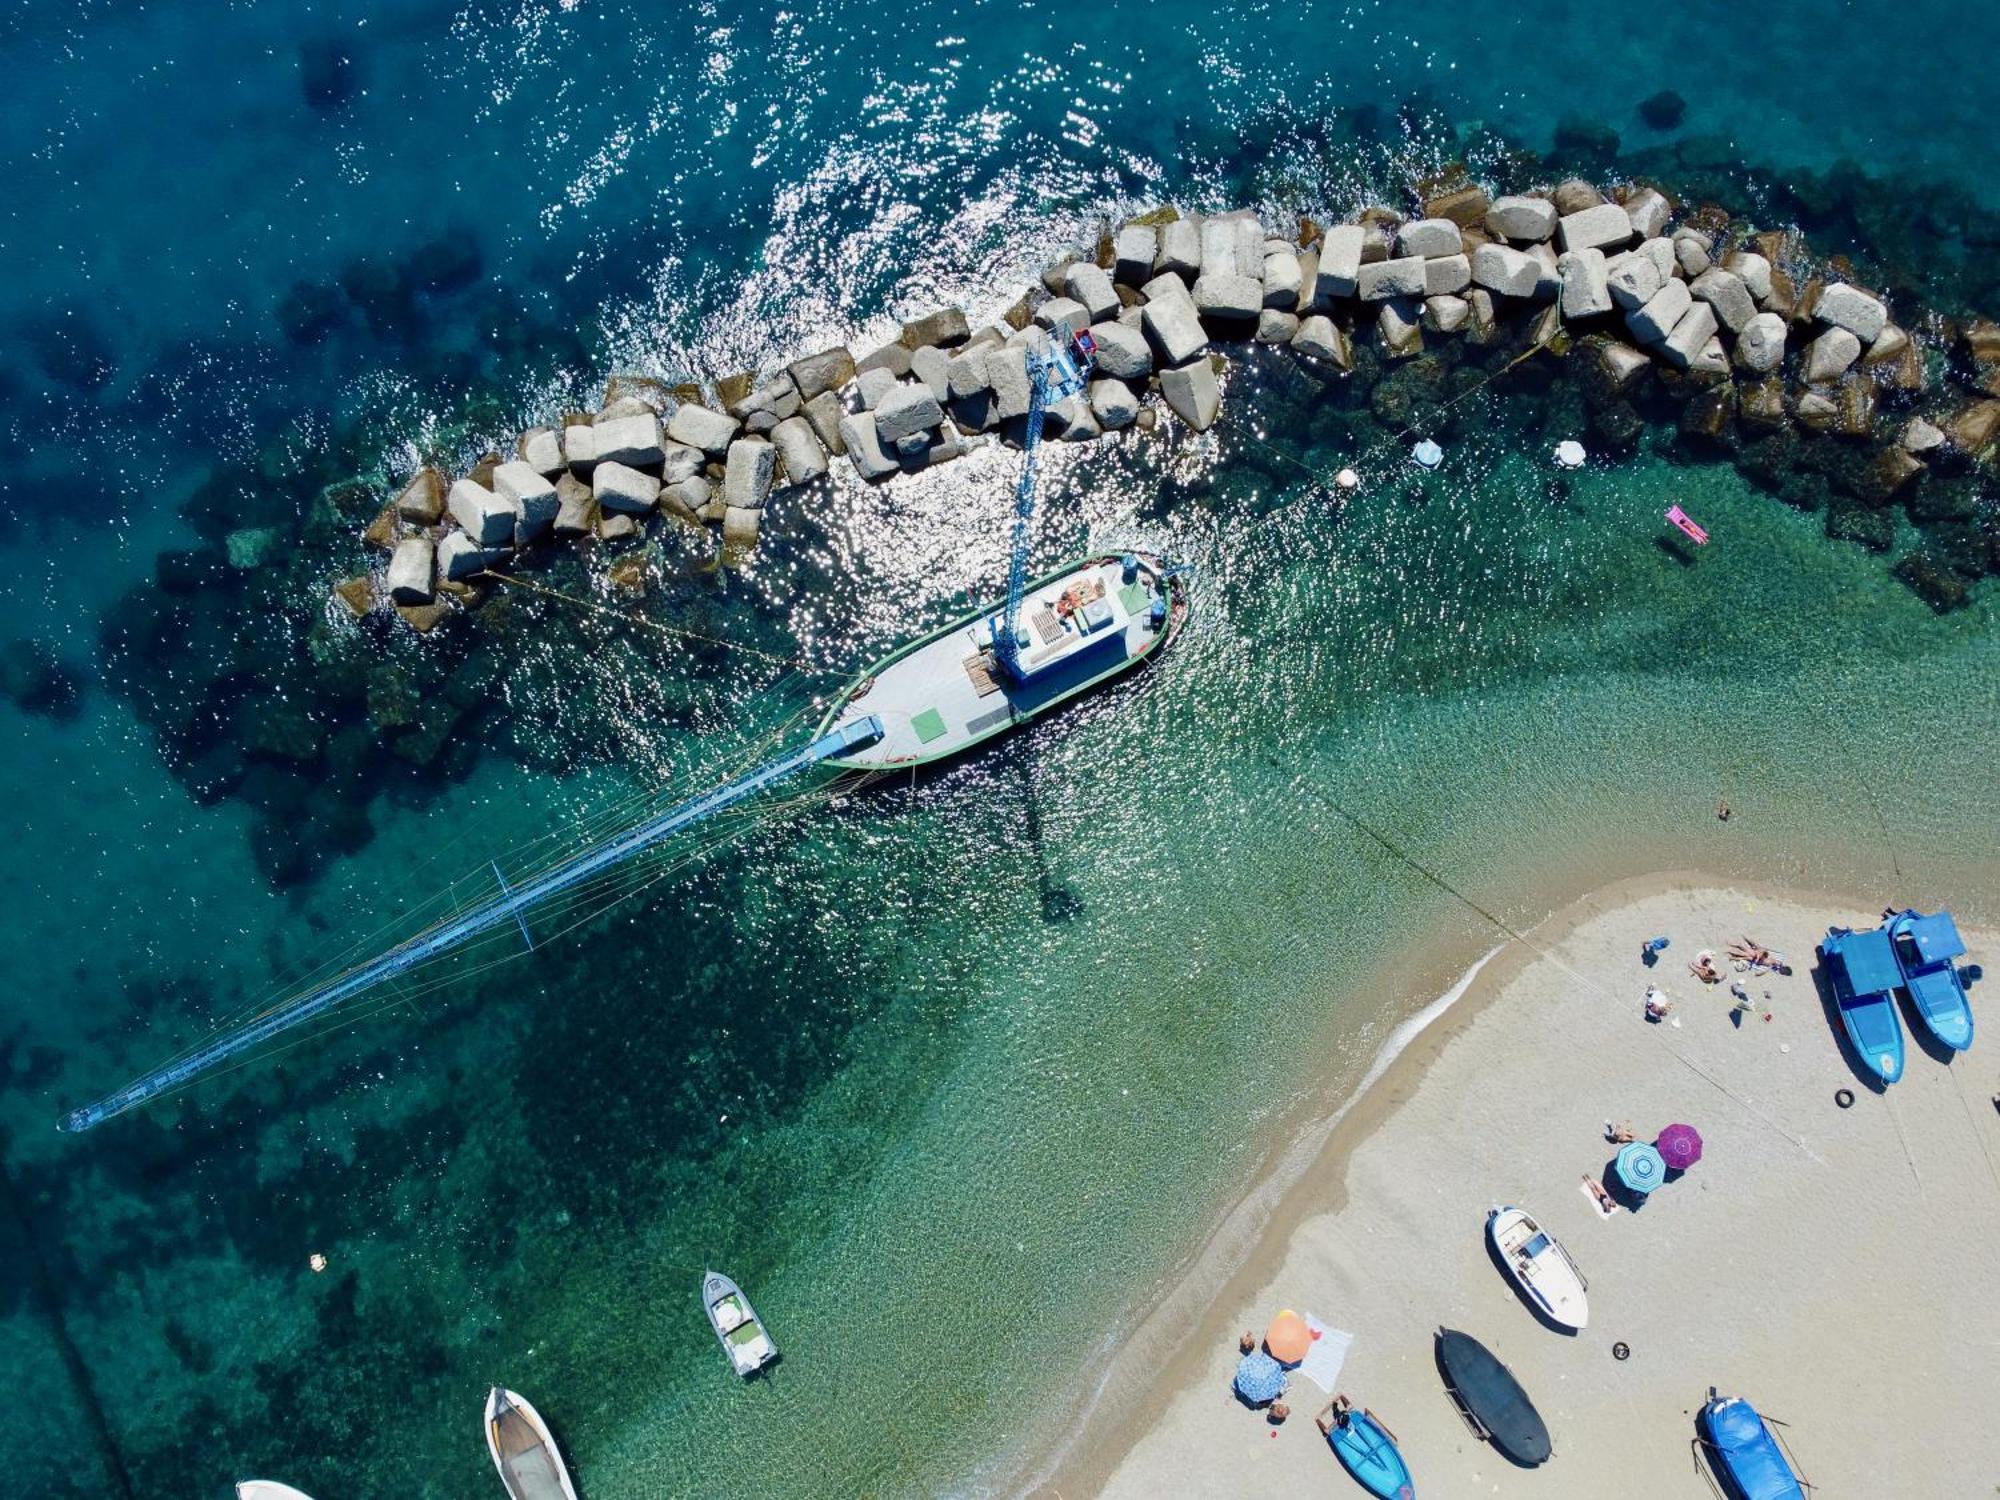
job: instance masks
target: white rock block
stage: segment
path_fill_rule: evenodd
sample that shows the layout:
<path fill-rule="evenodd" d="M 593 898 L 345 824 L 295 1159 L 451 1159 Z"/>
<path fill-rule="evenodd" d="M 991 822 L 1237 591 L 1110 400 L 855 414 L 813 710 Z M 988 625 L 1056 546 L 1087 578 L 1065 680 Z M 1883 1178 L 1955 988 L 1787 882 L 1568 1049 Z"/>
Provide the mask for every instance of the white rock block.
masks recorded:
<path fill-rule="evenodd" d="M 1657 344 L 1666 338 L 1692 305 L 1692 297 L 1686 284 L 1678 280 L 1667 281 L 1643 306 L 1627 313 L 1626 321 L 1635 338 L 1642 343 Z"/>
<path fill-rule="evenodd" d="M 1617 306 L 1629 311 L 1641 308 L 1659 292 L 1665 280 L 1650 257 L 1631 252 L 1607 260 L 1607 284 L 1610 295 Z"/>
<path fill-rule="evenodd" d="M 1711 267 L 1689 283 L 1692 297 L 1713 306 L 1720 324 L 1739 336 L 1744 328 L 1757 314 L 1754 300 L 1742 278 L 1730 271 Z"/>
<path fill-rule="evenodd" d="M 1092 262 L 1080 261 L 1071 264 L 1065 271 L 1064 283 L 1069 299 L 1081 305 L 1087 310 L 1089 323 L 1113 317 L 1121 306 L 1110 275 Z"/>
<path fill-rule="evenodd" d="M 1154 262 L 1155 274 L 1172 274 L 1191 284 L 1202 270 L 1202 237 L 1199 219 L 1180 218 L 1164 226 L 1160 234 L 1160 247 Z"/>
<path fill-rule="evenodd" d="M 1471 258 L 1471 274 L 1473 282 L 1496 293 L 1523 298 L 1533 297 L 1540 280 L 1543 268 L 1540 262 L 1523 251 L 1499 244 L 1477 246 Z"/>
<path fill-rule="evenodd" d="M 1886 306 L 1878 299 L 1844 282 L 1837 282 L 1825 287 L 1813 309 L 1814 316 L 1820 321 L 1849 332 L 1863 343 L 1870 343 L 1881 333 L 1888 317 Z"/>
<path fill-rule="evenodd" d="M 1425 292 L 1427 296 L 1457 295 L 1465 291 L 1472 281 L 1470 257 L 1463 252 L 1425 260 Z"/>
<path fill-rule="evenodd" d="M 1206 431 L 1213 423 L 1219 410 L 1220 389 L 1209 359 L 1203 358 L 1183 366 L 1162 371 L 1160 377 L 1161 393 L 1168 407 L 1196 432 Z"/>
<path fill-rule="evenodd" d="M 1053 332 L 1059 327 L 1073 333 L 1087 327 L 1092 320 L 1090 312 L 1082 303 L 1068 297 L 1050 298 L 1033 313 L 1036 327 Z M 1113 303 L 1115 308 L 1116 302 L 1114 294 Z"/>
<path fill-rule="evenodd" d="M 1632 230 L 1644 240 L 1661 235 L 1671 214 L 1670 206 L 1664 197 L 1653 188 L 1641 188 L 1629 197 L 1624 205 Z"/>
<path fill-rule="evenodd" d="M 1425 263 L 1421 257 L 1409 256 L 1362 265 L 1358 270 L 1358 292 L 1363 301 L 1383 301 L 1400 297 L 1422 297 L 1426 287 Z"/>
<path fill-rule="evenodd" d="M 840 433 L 847 455 L 862 478 L 871 481 L 883 479 L 899 471 L 900 465 L 895 456 L 885 450 L 878 435 L 874 413 L 864 411 L 843 415 L 840 424 Z"/>
<path fill-rule="evenodd" d="M 884 444 L 896 443 L 914 434 L 925 432 L 940 425 L 944 415 L 941 405 L 928 388 L 920 384 L 898 383 L 878 404 L 874 412 L 878 435 Z M 732 445 L 731 456 L 733 461 L 738 445 Z M 736 504 L 750 503 L 742 500 L 732 500 Z"/>
<path fill-rule="evenodd" d="M 950 390 L 948 373 L 951 357 L 945 350 L 934 346 L 924 346 L 912 352 L 911 375 L 924 385 L 940 403 L 950 398 Z"/>
<path fill-rule="evenodd" d="M 1559 258 L 1558 267 L 1561 280 L 1561 302 L 1563 317 L 1570 319 L 1578 319 L 1610 312 L 1614 305 L 1608 285 L 1606 259 L 1601 250 L 1591 248 L 1566 253 Z"/>
<path fill-rule="evenodd" d="M 648 408 L 636 414 L 598 420 L 593 426 L 595 457 L 597 461 L 616 461 L 635 467 L 648 467 L 659 463 L 662 456 L 661 432 L 657 417 Z M 734 426 L 733 420 L 724 416 L 722 420 Z"/>
<path fill-rule="evenodd" d="M 648 514 L 653 510 L 659 498 L 661 483 L 650 475 L 621 463 L 610 461 L 598 465 L 592 476 L 592 494 L 601 510 L 636 515 Z"/>
<path fill-rule="evenodd" d="M 1858 336 L 1846 327 L 1834 326 L 1807 345 L 1804 357 L 1803 375 L 1806 383 L 1815 384 L 1834 380 L 1846 372 L 1860 355 L 1861 345 Z"/>
<path fill-rule="evenodd" d="M 594 430 L 589 424 L 577 424 L 564 427 L 562 443 L 564 456 L 567 465 L 572 472 L 580 476 L 586 476 L 597 460 L 596 441 Z"/>
<path fill-rule="evenodd" d="M 1299 353 L 1313 359 L 1335 363 L 1344 366 L 1348 363 L 1348 351 L 1344 338 L 1329 318 L 1321 314 L 1312 314 L 1302 319 L 1299 330 L 1292 340 L 1291 347 Z"/>
<path fill-rule="evenodd" d="M 1317 282 L 1312 305 L 1323 310 L 1337 298 L 1352 298 L 1357 294 L 1361 259 L 1366 242 L 1366 232 L 1360 225 L 1335 225 L 1326 230 L 1319 251 Z"/>
<path fill-rule="evenodd" d="M 1136 419 L 1139 409 L 1138 397 L 1121 379 L 1099 378 L 1092 381 L 1089 388 L 1089 404 L 1098 422 L 1104 430 L 1117 430 L 1129 426 Z"/>
<path fill-rule="evenodd" d="M 1489 232 L 1504 239 L 1522 243 L 1540 242 L 1549 239 L 1557 229 L 1558 215 L 1554 204 L 1544 198 L 1520 195 L 1508 195 L 1495 199 L 1488 210 L 1485 222 Z"/>
<path fill-rule="evenodd" d="M 1669 364 L 1682 369 L 1690 367 L 1716 335 L 1718 321 L 1711 305 L 1705 302 L 1692 302 L 1659 346 L 1659 354 Z"/>
<path fill-rule="evenodd" d="M 1787 327 L 1785 320 L 1774 313 L 1757 313 L 1737 333 L 1735 361 L 1745 369 L 1757 373 L 1764 373 L 1778 368 L 1785 354 Z"/>
<path fill-rule="evenodd" d="M 1456 222 L 1441 217 L 1409 221 L 1398 232 L 1396 243 L 1399 256 L 1429 259 L 1462 254 L 1463 246 L 1460 228 Z"/>
<path fill-rule="evenodd" d="M 1295 310 L 1302 287 L 1303 274 L 1299 256 L 1291 246 L 1285 245 L 1277 250 L 1267 250 L 1263 260 L 1264 307 L 1289 312 Z"/>
<path fill-rule="evenodd" d="M 953 399 L 965 399 L 989 388 L 987 359 L 990 346 L 979 342 L 964 347 L 949 359 L 947 366 L 947 382 L 949 394 Z"/>
<path fill-rule="evenodd" d="M 1409 357 L 1422 351 L 1422 303 L 1412 298 L 1397 298 L 1381 303 L 1377 319 L 1378 337 L 1385 353 L 1392 358 Z"/>
<path fill-rule="evenodd" d="M 566 464 L 560 435 L 552 428 L 539 425 L 523 433 L 517 445 L 518 455 L 544 477 L 552 480 L 566 469 Z"/>
<path fill-rule="evenodd" d="M 1743 280 L 1754 298 L 1761 302 L 1772 294 L 1772 269 L 1770 261 L 1760 253 L 1738 250 L 1727 257 L 1723 265 Z"/>
<path fill-rule="evenodd" d="M 517 515 L 513 506 L 490 490 L 468 478 L 461 478 L 452 485 L 447 497 L 447 512 L 478 547 L 489 548 L 512 543 Z"/>
<path fill-rule="evenodd" d="M 738 429 L 736 421 L 726 415 L 692 403 L 680 405 L 669 420 L 666 435 L 675 442 L 697 449 L 711 457 L 719 457 L 726 452 Z"/>
<path fill-rule="evenodd" d="M 1090 331 L 1097 348 L 1096 371 L 1101 375 L 1127 381 L 1142 380 L 1152 372 L 1153 358 L 1143 330 L 1118 323 L 1095 324 Z"/>
<path fill-rule="evenodd" d="M 1264 305 L 1262 278 L 1233 273 L 1220 273 L 1206 268 L 1193 287 L 1194 304 L 1201 316 L 1226 321 L 1247 321 L 1255 318 Z"/>
<path fill-rule="evenodd" d="M 505 548 L 483 548 L 471 537 L 462 531 L 450 531 L 438 543 L 436 551 L 436 566 L 438 575 L 449 581 L 462 581 L 501 561 L 505 555 Z"/>
<path fill-rule="evenodd" d="M 767 500 L 775 478 L 776 449 L 772 443 L 761 439 L 744 438 L 732 442 L 727 453 L 723 486 L 724 502 L 731 508 L 760 509 Z M 935 401 L 922 387 L 909 387 L 918 391 L 935 407 Z"/>
<path fill-rule="evenodd" d="M 1114 280 L 1135 287 L 1141 285 L 1153 275 L 1155 260 L 1158 253 L 1158 235 L 1151 225 L 1127 224 L 1119 230 L 1114 240 Z"/>
<path fill-rule="evenodd" d="M 429 536 L 413 536 L 398 543 L 391 556 L 386 575 L 387 588 L 392 601 L 403 604 L 428 604 L 434 596 L 433 572 L 436 547 Z"/>
<path fill-rule="evenodd" d="M 515 546 L 525 546 L 545 535 L 552 526 L 559 507 L 559 501 L 554 485 L 525 461 L 518 460 L 497 466 L 493 476 L 494 493 L 514 510 L 516 518 L 514 541 Z"/>
<path fill-rule="evenodd" d="M 787 485 L 801 485 L 820 478 L 827 472 L 828 460 L 826 452 L 808 420 L 802 416 L 794 416 L 781 421 L 771 434 L 771 440 L 782 462 Z"/>
<path fill-rule="evenodd" d="M 1426 330 L 1439 333 L 1453 333 L 1466 326 L 1470 315 L 1470 305 L 1464 298 L 1453 295 L 1439 295 L 1424 299 L 1421 326 Z"/>
<path fill-rule="evenodd" d="M 990 386 L 994 393 L 993 415 L 997 421 L 1025 416 L 1029 412 L 1033 388 L 1027 372 L 1027 351 L 1023 346 L 1011 345 L 988 351 L 987 368 Z"/>
<path fill-rule="evenodd" d="M 1163 296 L 1144 305 L 1142 316 L 1143 331 L 1153 348 L 1159 367 L 1170 368 L 1186 364 L 1202 351 L 1207 341 L 1192 299 Z"/>
<path fill-rule="evenodd" d="M 1622 205 L 1603 203 L 1561 217 L 1557 224 L 1562 249 L 1566 251 L 1590 248 L 1621 248 L 1629 242 L 1634 232 L 1632 222 Z"/>

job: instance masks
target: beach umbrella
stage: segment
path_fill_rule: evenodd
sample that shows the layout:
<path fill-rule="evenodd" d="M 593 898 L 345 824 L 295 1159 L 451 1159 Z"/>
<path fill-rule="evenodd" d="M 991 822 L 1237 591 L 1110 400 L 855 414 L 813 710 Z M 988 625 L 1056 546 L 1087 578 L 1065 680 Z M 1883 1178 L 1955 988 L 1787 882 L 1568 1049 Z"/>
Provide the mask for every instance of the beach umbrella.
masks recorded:
<path fill-rule="evenodd" d="M 1622 1147 L 1615 1158 L 1614 1167 L 1619 1179 L 1632 1191 L 1643 1195 L 1649 1193 L 1664 1180 L 1665 1164 L 1659 1151 L 1651 1145 L 1641 1142 L 1632 1142 Z"/>
<path fill-rule="evenodd" d="M 1285 1390 L 1287 1383 L 1286 1371 L 1277 1360 L 1260 1350 L 1254 1350 L 1239 1361 L 1234 1381 L 1235 1390 L 1248 1402 L 1259 1404 L 1273 1400 Z"/>
<path fill-rule="evenodd" d="M 1668 1169 L 1683 1171 L 1701 1159 L 1703 1146 L 1702 1139 L 1693 1126 L 1682 1123 L 1673 1123 L 1663 1129 L 1654 1144 Z"/>
<path fill-rule="evenodd" d="M 1311 1341 L 1310 1330 L 1302 1317 L 1289 1308 L 1279 1312 L 1269 1325 L 1265 1338 L 1265 1345 L 1269 1353 L 1282 1364 L 1293 1365 L 1303 1360 L 1309 1350 Z"/>

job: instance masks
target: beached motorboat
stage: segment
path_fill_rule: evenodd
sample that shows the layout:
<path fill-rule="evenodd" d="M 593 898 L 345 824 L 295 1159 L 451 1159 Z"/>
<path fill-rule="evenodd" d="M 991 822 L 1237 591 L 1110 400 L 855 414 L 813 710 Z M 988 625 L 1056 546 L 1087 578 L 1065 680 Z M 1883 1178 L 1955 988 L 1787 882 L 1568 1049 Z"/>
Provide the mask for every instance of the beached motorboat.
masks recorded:
<path fill-rule="evenodd" d="M 1411 1475 L 1392 1434 L 1367 1409 L 1348 1411 L 1346 1421 L 1325 1429 L 1329 1443 L 1347 1471 L 1372 1494 L 1386 1500 L 1414 1500 L 1415 1492 Z"/>
<path fill-rule="evenodd" d="M 577 1500 L 577 1495 L 563 1459 L 542 1417 L 522 1395 L 496 1386 L 490 1391 L 485 1410 L 485 1428 L 488 1448 L 507 1494 L 514 1500 Z"/>
<path fill-rule="evenodd" d="M 1905 987 L 1919 1020 L 1940 1044 L 1952 1050 L 1966 1050 L 1973 1039 L 1973 1019 L 1962 977 L 1953 961 L 1967 951 L 1963 940 L 1948 910 L 1925 916 L 1907 909 L 1889 922 L 1891 941 Z"/>
<path fill-rule="evenodd" d="M 1808 1485 L 1797 1473 L 1787 1453 L 1765 1420 L 1744 1397 L 1721 1397 L 1712 1390 L 1697 1419 L 1698 1440 L 1726 1494 L 1737 1500 L 1803 1500 Z"/>
<path fill-rule="evenodd" d="M 988 604 L 902 647 L 866 670 L 836 698 L 818 728 L 819 736 L 872 715 L 882 723 L 881 736 L 829 762 L 849 769 L 876 770 L 913 768 L 954 756 L 1037 717 L 1148 659 L 1176 634 L 1187 615 L 1186 583 L 1152 555 L 1125 553 L 1085 557 L 1025 585 L 1015 672 L 1004 669 L 996 658 L 993 633 L 1002 627 L 1000 605 Z"/>
<path fill-rule="evenodd" d="M 745 1295 L 733 1280 L 723 1274 L 710 1271 L 705 1273 L 702 1285 L 702 1303 L 714 1331 L 737 1374 L 747 1378 L 766 1368 L 780 1358 L 777 1349 Z"/>
<path fill-rule="evenodd" d="M 1506 1206 L 1491 1209 L 1487 1223 L 1489 1238 L 1503 1265 L 1530 1305 L 1561 1326 L 1573 1330 L 1582 1330 L 1588 1324 L 1587 1282 L 1562 1245 L 1543 1230 L 1531 1216 L 1516 1207 Z"/>
<path fill-rule="evenodd" d="M 239 1482 L 236 1487 L 238 1500 L 311 1500 L 310 1496 L 294 1487 L 275 1481 L 253 1479 Z"/>
<path fill-rule="evenodd" d="M 1447 1388 L 1475 1433 L 1513 1462 L 1530 1468 L 1547 1460 L 1553 1451 L 1546 1425 L 1518 1381 L 1498 1358 L 1467 1333 L 1440 1327 L 1435 1338 L 1436 1359 Z"/>
<path fill-rule="evenodd" d="M 1904 1067 L 1904 1040 L 1892 994 L 1903 979 L 1889 935 L 1882 928 L 1862 932 L 1833 926 L 1819 947 L 1845 1031 L 1862 1065 L 1885 1085 L 1898 1081 Z"/>

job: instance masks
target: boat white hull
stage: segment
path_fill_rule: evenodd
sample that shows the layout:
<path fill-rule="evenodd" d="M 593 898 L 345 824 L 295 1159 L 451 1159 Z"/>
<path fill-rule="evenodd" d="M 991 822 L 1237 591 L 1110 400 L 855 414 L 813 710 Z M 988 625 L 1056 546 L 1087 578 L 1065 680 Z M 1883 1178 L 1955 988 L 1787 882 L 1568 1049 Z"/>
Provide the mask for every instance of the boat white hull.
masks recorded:
<path fill-rule="evenodd" d="M 1529 1304 L 1558 1326 L 1581 1331 L 1588 1323 L 1587 1291 L 1584 1279 L 1565 1249 L 1521 1209 L 1506 1207 L 1493 1210 L 1488 1222 L 1489 1237 L 1506 1270 Z"/>
<path fill-rule="evenodd" d="M 486 1405 L 484 1426 L 490 1455 L 510 1500 L 579 1500 L 564 1461 L 545 1422 L 530 1402 L 516 1393 L 497 1386 L 490 1391 Z M 510 1455 L 503 1451 L 499 1423 L 504 1412 L 525 1422 L 546 1456 L 547 1467 L 523 1462 L 521 1454 Z"/>

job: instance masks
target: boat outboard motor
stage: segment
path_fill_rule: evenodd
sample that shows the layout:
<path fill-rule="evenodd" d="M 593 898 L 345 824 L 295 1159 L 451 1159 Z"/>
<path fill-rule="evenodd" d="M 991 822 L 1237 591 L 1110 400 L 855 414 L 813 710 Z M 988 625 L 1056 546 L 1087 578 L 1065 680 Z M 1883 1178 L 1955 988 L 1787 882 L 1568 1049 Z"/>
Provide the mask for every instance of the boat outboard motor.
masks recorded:
<path fill-rule="evenodd" d="M 1136 579 L 1140 562 L 1135 554 L 1128 552 L 1121 558 L 1122 582 L 1129 585 Z"/>

